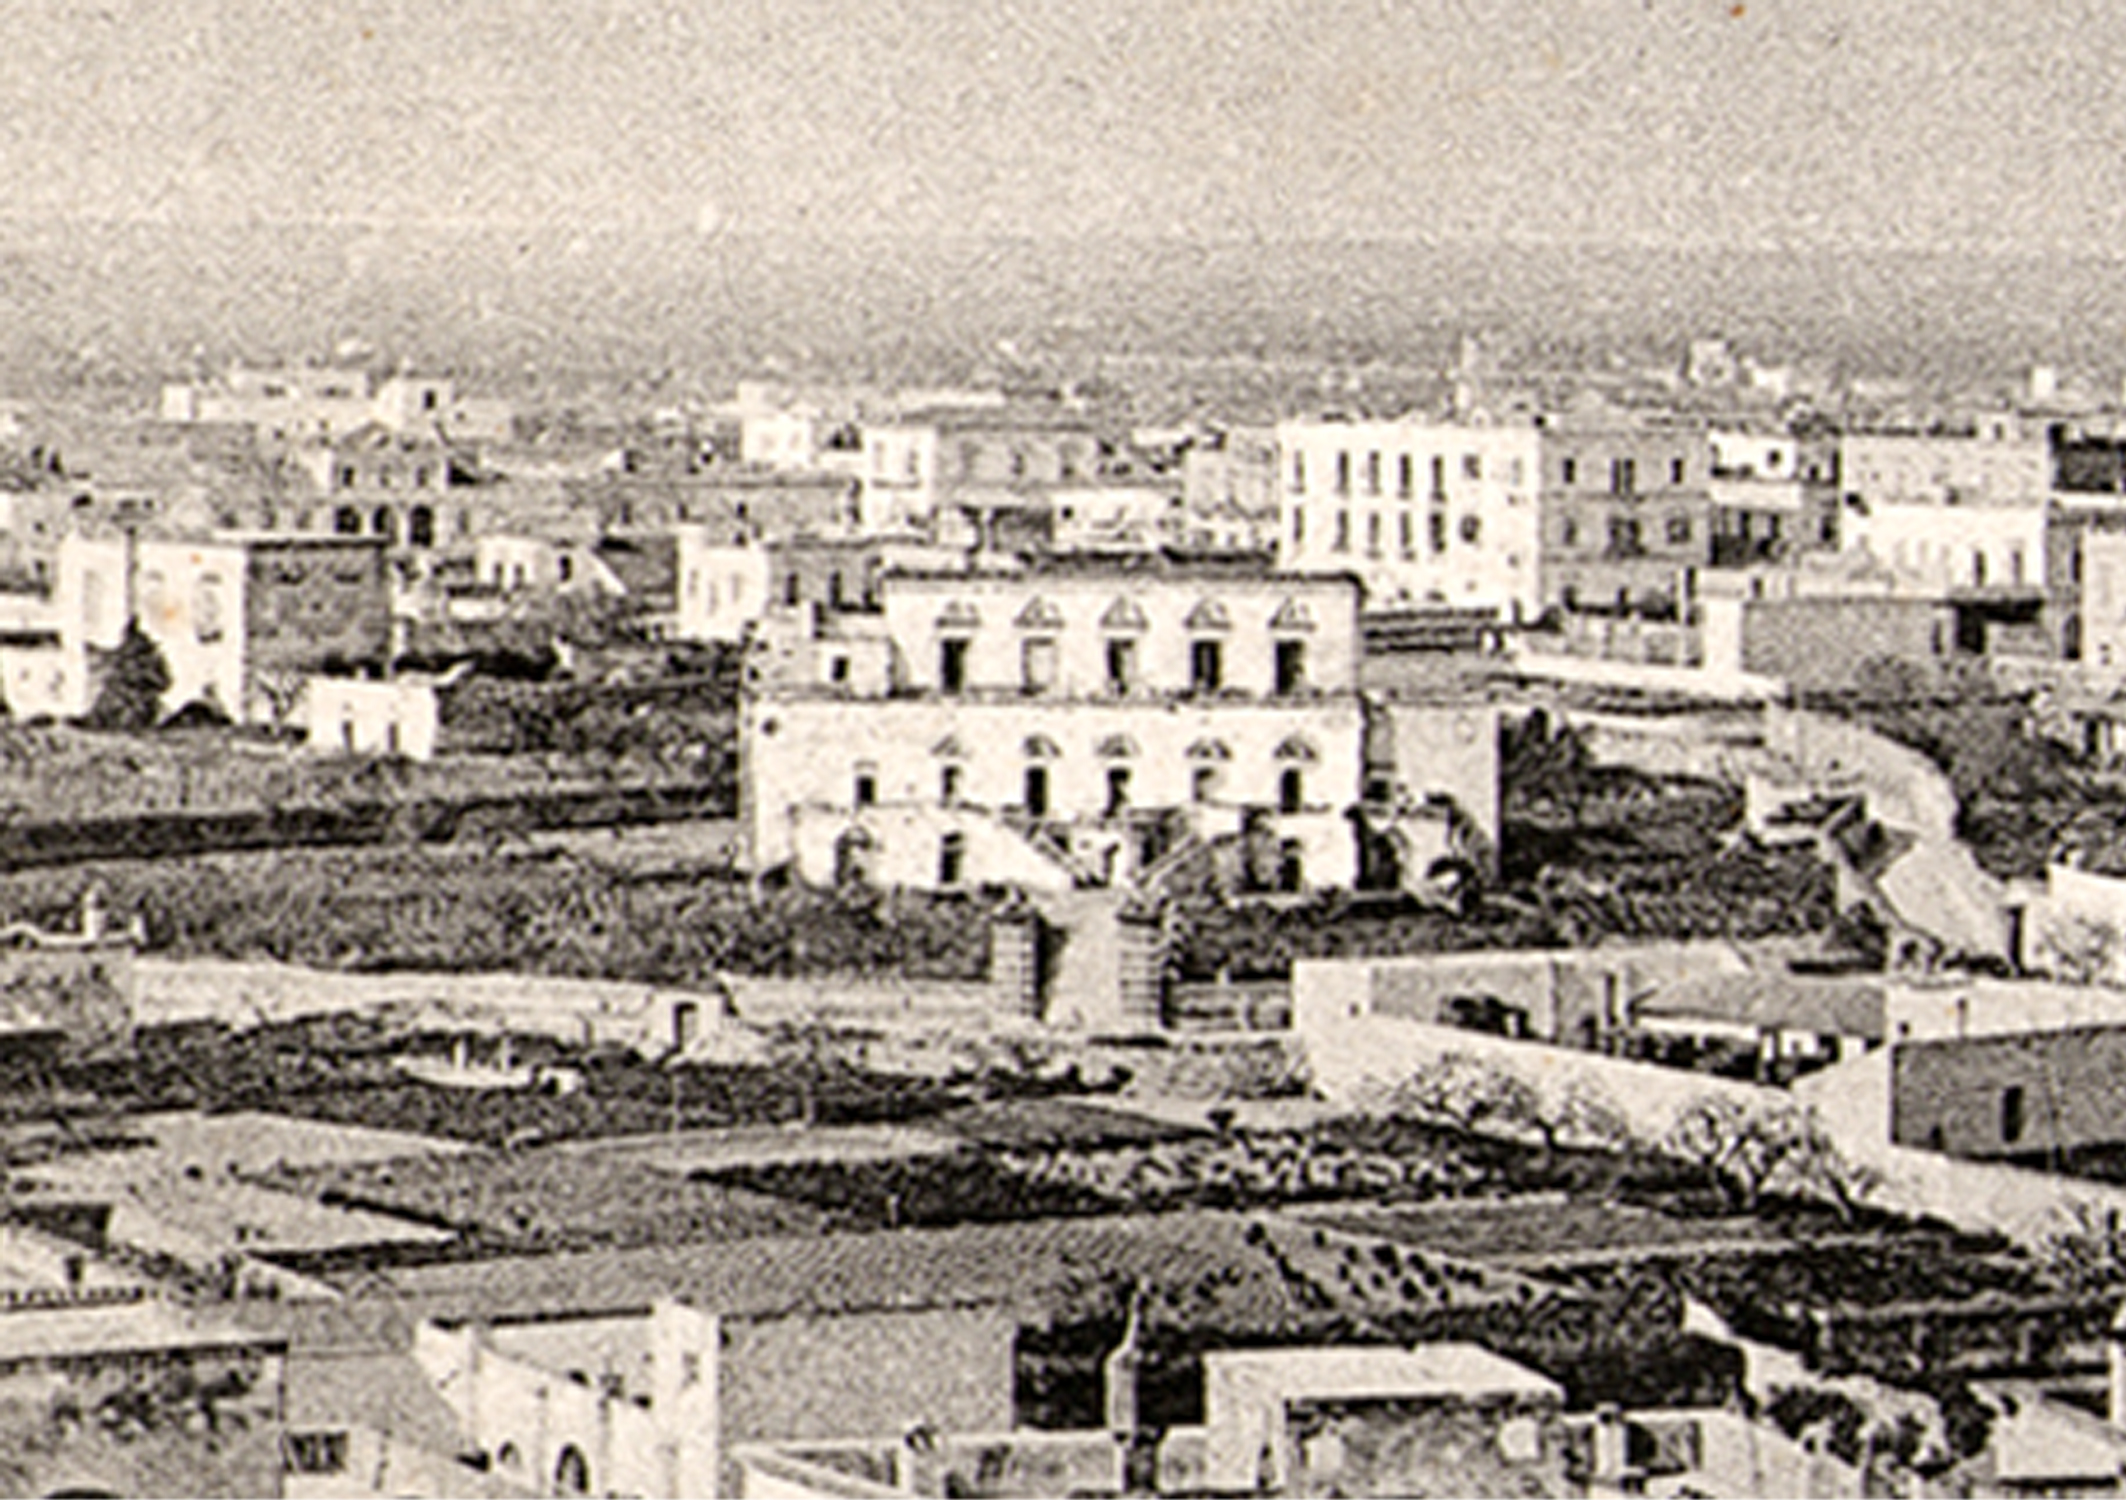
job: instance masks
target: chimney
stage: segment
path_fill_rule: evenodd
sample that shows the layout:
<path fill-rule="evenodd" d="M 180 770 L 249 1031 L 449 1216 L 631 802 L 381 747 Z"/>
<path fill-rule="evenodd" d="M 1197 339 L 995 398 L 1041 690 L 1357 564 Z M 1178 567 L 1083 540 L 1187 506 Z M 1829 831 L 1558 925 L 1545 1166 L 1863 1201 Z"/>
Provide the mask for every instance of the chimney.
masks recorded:
<path fill-rule="evenodd" d="M 1599 1406 L 1595 1414 L 1592 1479 L 1597 1484 L 1612 1489 L 1621 1487 L 1627 1477 L 1629 1464 L 1627 1428 L 1620 1408 L 1612 1403 Z"/>
<path fill-rule="evenodd" d="M 1127 1318 L 1121 1340 L 1102 1362 L 1104 1425 L 1112 1435 L 1127 1439 L 1139 1428 L 1139 1381 L 1142 1364 L 1141 1338 L 1143 1297 L 1141 1288 L 1131 1287 Z"/>

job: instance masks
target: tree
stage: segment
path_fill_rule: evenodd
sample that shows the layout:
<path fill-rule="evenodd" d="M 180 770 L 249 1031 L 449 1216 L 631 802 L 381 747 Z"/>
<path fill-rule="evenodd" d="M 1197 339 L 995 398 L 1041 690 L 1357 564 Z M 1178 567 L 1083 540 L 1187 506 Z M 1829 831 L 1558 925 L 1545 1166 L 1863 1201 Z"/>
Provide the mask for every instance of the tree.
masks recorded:
<path fill-rule="evenodd" d="M 1802 1119 L 1791 1106 L 1747 1103 L 1725 1094 L 1702 1097 L 1679 1113 L 1660 1146 L 1665 1153 L 1700 1169 L 1731 1206 L 1745 1212 L 1753 1211 L 1769 1182 L 1798 1148 L 1803 1131 Z"/>
<path fill-rule="evenodd" d="M 104 658 L 100 688 L 87 716 L 87 722 L 95 728 L 136 730 L 151 728 L 161 720 L 161 698 L 173 683 L 169 667 L 159 647 L 140 627 L 136 617 L 128 620 L 121 642 Z"/>
<path fill-rule="evenodd" d="M 2034 1248 L 2034 1257 L 2048 1279 L 2067 1291 L 2078 1294 L 2113 1291 L 2126 1279 L 2126 1229 L 2118 1209 L 2079 1199 L 2063 1203 Z"/>
<path fill-rule="evenodd" d="M 1594 781 L 1595 764 L 1583 729 L 1561 720 L 1554 722 L 1546 712 L 1538 708 L 1524 719 L 1507 725 L 1502 738 L 1500 775 L 1508 803 L 1535 807 L 1547 802 L 1564 808 L 1577 819 Z"/>
<path fill-rule="evenodd" d="M 1547 1135 L 1541 1095 L 1517 1074 L 1464 1053 L 1448 1052 L 1420 1068 L 1397 1088 L 1390 1102 L 1392 1112 L 1445 1124 L 1472 1134 Z"/>
<path fill-rule="evenodd" d="M 1753 1212 L 1766 1190 L 1774 1189 L 1830 1203 L 1846 1222 L 1881 1183 L 1879 1172 L 1848 1157 L 1813 1112 L 1784 1101 L 1742 1101 L 1727 1095 L 1701 1097 L 1679 1114 L 1660 1146 L 1666 1154 L 1699 1167 L 1734 1208 Z"/>
<path fill-rule="evenodd" d="M 1577 1078 L 1567 1085 L 1562 1096 L 1548 1113 L 1555 1138 L 1564 1143 L 1587 1149 L 1621 1152 L 1632 1150 L 1640 1144 L 1637 1133 L 1628 1119 L 1598 1085 L 1589 1080 Z"/>

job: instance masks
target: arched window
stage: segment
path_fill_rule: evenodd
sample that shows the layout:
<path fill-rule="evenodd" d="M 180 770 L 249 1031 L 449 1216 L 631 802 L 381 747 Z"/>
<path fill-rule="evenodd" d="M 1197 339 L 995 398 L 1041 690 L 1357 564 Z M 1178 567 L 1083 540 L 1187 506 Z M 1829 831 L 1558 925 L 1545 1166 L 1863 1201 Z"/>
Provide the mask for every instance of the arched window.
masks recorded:
<path fill-rule="evenodd" d="M 408 514 L 408 541 L 411 546 L 426 548 L 434 545 L 436 533 L 435 514 L 433 508 L 426 505 L 415 505 Z"/>
<path fill-rule="evenodd" d="M 863 828 L 851 828 L 838 837 L 834 846 L 834 880 L 840 887 L 866 884 L 870 881 L 876 844 Z"/>
<path fill-rule="evenodd" d="M 567 1445 L 562 1450 L 557 1461 L 554 1482 L 556 1494 L 562 1496 L 587 1496 L 591 1491 L 591 1480 L 588 1462 L 582 1451 L 573 1445 Z"/>

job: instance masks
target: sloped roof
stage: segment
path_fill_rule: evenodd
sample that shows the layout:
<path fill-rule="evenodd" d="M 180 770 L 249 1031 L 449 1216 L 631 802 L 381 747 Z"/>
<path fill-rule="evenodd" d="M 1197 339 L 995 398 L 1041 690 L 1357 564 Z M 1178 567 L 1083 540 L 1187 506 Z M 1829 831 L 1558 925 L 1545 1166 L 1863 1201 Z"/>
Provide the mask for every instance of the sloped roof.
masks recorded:
<path fill-rule="evenodd" d="M 1879 1040 L 1885 1035 L 1885 987 L 1880 976 L 1842 977 L 1754 972 L 1742 974 L 1710 974 L 1669 984 L 1634 1005 L 1635 1014 L 1711 1020 L 1755 1028 L 1771 1028 Z"/>

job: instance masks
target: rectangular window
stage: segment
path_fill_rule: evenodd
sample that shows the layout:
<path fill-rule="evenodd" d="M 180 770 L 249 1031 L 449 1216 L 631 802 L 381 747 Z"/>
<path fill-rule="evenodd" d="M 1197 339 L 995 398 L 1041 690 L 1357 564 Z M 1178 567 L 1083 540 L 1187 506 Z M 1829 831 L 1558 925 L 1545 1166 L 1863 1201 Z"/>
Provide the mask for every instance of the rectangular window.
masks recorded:
<path fill-rule="evenodd" d="M 1291 487 L 1296 492 L 1305 492 L 1307 474 L 1306 467 L 1306 457 L 1304 452 L 1295 452 L 1292 457 Z"/>
<path fill-rule="evenodd" d="M 1404 558 L 1413 557 L 1415 550 L 1413 517 L 1406 511 L 1399 515 L 1399 536 L 1400 550 Z"/>
<path fill-rule="evenodd" d="M 1191 781 L 1191 795 L 1193 801 L 1200 804 L 1209 802 L 1217 791 L 1218 773 L 1215 767 L 1199 766 L 1193 771 Z"/>
<path fill-rule="evenodd" d="M 1334 482 L 1335 494 L 1346 495 L 1350 493 L 1351 485 L 1351 465 L 1350 454 L 1346 451 L 1338 451 L 1335 457 Z"/>
<path fill-rule="evenodd" d="M 1280 640 L 1274 644 L 1274 691 L 1282 696 L 1298 692 L 1305 684 L 1305 642 L 1300 640 Z"/>
<path fill-rule="evenodd" d="M 303 1432 L 287 1434 L 287 1467 L 292 1472 L 300 1474 L 336 1474 L 344 1472 L 346 1466 L 348 1435 L 344 1432 Z"/>
<path fill-rule="evenodd" d="M 956 764 L 947 764 L 941 768 L 940 783 L 940 799 L 942 803 L 949 805 L 959 801 L 962 793 L 963 768 Z"/>
<path fill-rule="evenodd" d="M 222 598 L 222 582 L 219 574 L 209 574 L 200 578 L 195 585 L 195 630 L 199 643 L 208 644 L 220 641 L 224 634 L 224 624 Z"/>
<path fill-rule="evenodd" d="M 1398 455 L 1397 466 L 1397 495 L 1402 498 L 1410 498 L 1414 490 L 1414 461 L 1412 455 L 1406 452 Z"/>
<path fill-rule="evenodd" d="M 949 888 L 959 885 L 963 878 L 966 849 L 966 836 L 958 831 L 944 834 L 939 842 L 938 883 L 940 887 Z"/>
<path fill-rule="evenodd" d="M 1430 461 L 1430 494 L 1434 497 L 1442 497 L 1445 492 L 1445 456 L 1434 454 Z"/>
<path fill-rule="evenodd" d="M 1430 548 L 1434 555 L 1444 553 L 1448 544 L 1448 519 L 1445 510 L 1432 510 L 1428 516 L 1428 527 Z"/>
<path fill-rule="evenodd" d="M 1382 516 L 1375 511 L 1367 516 L 1367 555 L 1377 558 L 1381 555 L 1382 545 Z"/>
<path fill-rule="evenodd" d="M 850 678 L 850 660 L 847 656 L 837 655 L 830 659 L 829 668 L 829 678 L 831 682 L 840 685 L 846 685 Z"/>
<path fill-rule="evenodd" d="M 970 642 L 962 638 L 951 638 L 940 642 L 939 678 L 941 691 L 950 694 L 962 693 L 966 687 L 967 665 Z"/>
<path fill-rule="evenodd" d="M 1566 486 L 1573 486 L 1577 484 L 1577 460 L 1572 457 L 1566 457 L 1561 460 L 1560 467 L 1560 483 Z"/>
<path fill-rule="evenodd" d="M 1191 643 L 1190 658 L 1190 678 L 1192 690 L 1199 692 L 1216 692 L 1223 686 L 1223 666 L 1222 642 L 1215 640 L 1197 640 Z"/>
<path fill-rule="evenodd" d="M 1305 524 L 1305 513 L 1303 507 L 1295 506 L 1292 511 L 1291 538 L 1294 548 L 1304 545 L 1306 531 Z"/>
<path fill-rule="evenodd" d="M 1058 657 L 1056 640 L 1045 637 L 1034 637 L 1022 641 L 1022 690 L 1028 694 L 1044 693 L 1054 689 L 1057 679 Z"/>
<path fill-rule="evenodd" d="M 1670 479 L 1672 486 L 1681 486 L 1685 483 L 1686 475 L 1686 460 L 1680 457 L 1672 459 L 1670 470 Z"/>
<path fill-rule="evenodd" d="M 1278 811 L 1283 814 L 1296 814 L 1304 810 L 1305 802 L 1303 772 L 1289 767 L 1280 774 L 1278 796 Z"/>
<path fill-rule="evenodd" d="M 877 799 L 877 786 L 875 774 L 868 772 L 858 772 L 854 780 L 853 797 L 854 805 L 859 808 L 874 806 Z"/>
<path fill-rule="evenodd" d="M 1130 793 L 1131 773 L 1128 767 L 1117 766 L 1108 768 L 1107 777 L 1107 794 L 1106 813 L 1111 816 L 1119 814 L 1128 808 Z"/>
<path fill-rule="evenodd" d="M 1136 677 L 1136 642 L 1130 638 L 1109 639 L 1106 648 L 1106 667 L 1107 685 L 1110 691 L 1117 694 L 1125 694 L 1132 690 Z"/>
<path fill-rule="evenodd" d="M 1336 513 L 1332 542 L 1332 551 L 1340 553 L 1348 552 L 1350 547 L 1350 518 L 1348 513 L 1340 511 Z"/>
<path fill-rule="evenodd" d="M 1619 495 L 1629 495 L 1636 492 L 1636 469 L 1635 460 L 1631 458 L 1619 458 L 1612 461 L 1611 470 L 1611 491 Z"/>
<path fill-rule="evenodd" d="M 1049 780 L 1047 767 L 1036 764 L 1025 767 L 1023 783 L 1023 802 L 1026 813 L 1034 817 L 1045 817 L 1049 810 Z"/>
<path fill-rule="evenodd" d="M 1462 470 L 1465 478 L 1472 481 L 1481 480 L 1483 471 L 1481 456 L 1473 453 L 1464 455 L 1462 462 Z"/>
<path fill-rule="evenodd" d="M 2025 1127 L 2025 1093 L 2021 1086 L 2010 1086 L 2002 1092 L 2000 1110 L 2000 1135 L 2004 1144 L 2013 1145 L 2020 1141 Z"/>
<path fill-rule="evenodd" d="M 1382 459 L 1379 451 L 1371 451 L 1365 457 L 1365 475 L 1366 493 L 1370 496 L 1379 496 L 1382 491 Z"/>

